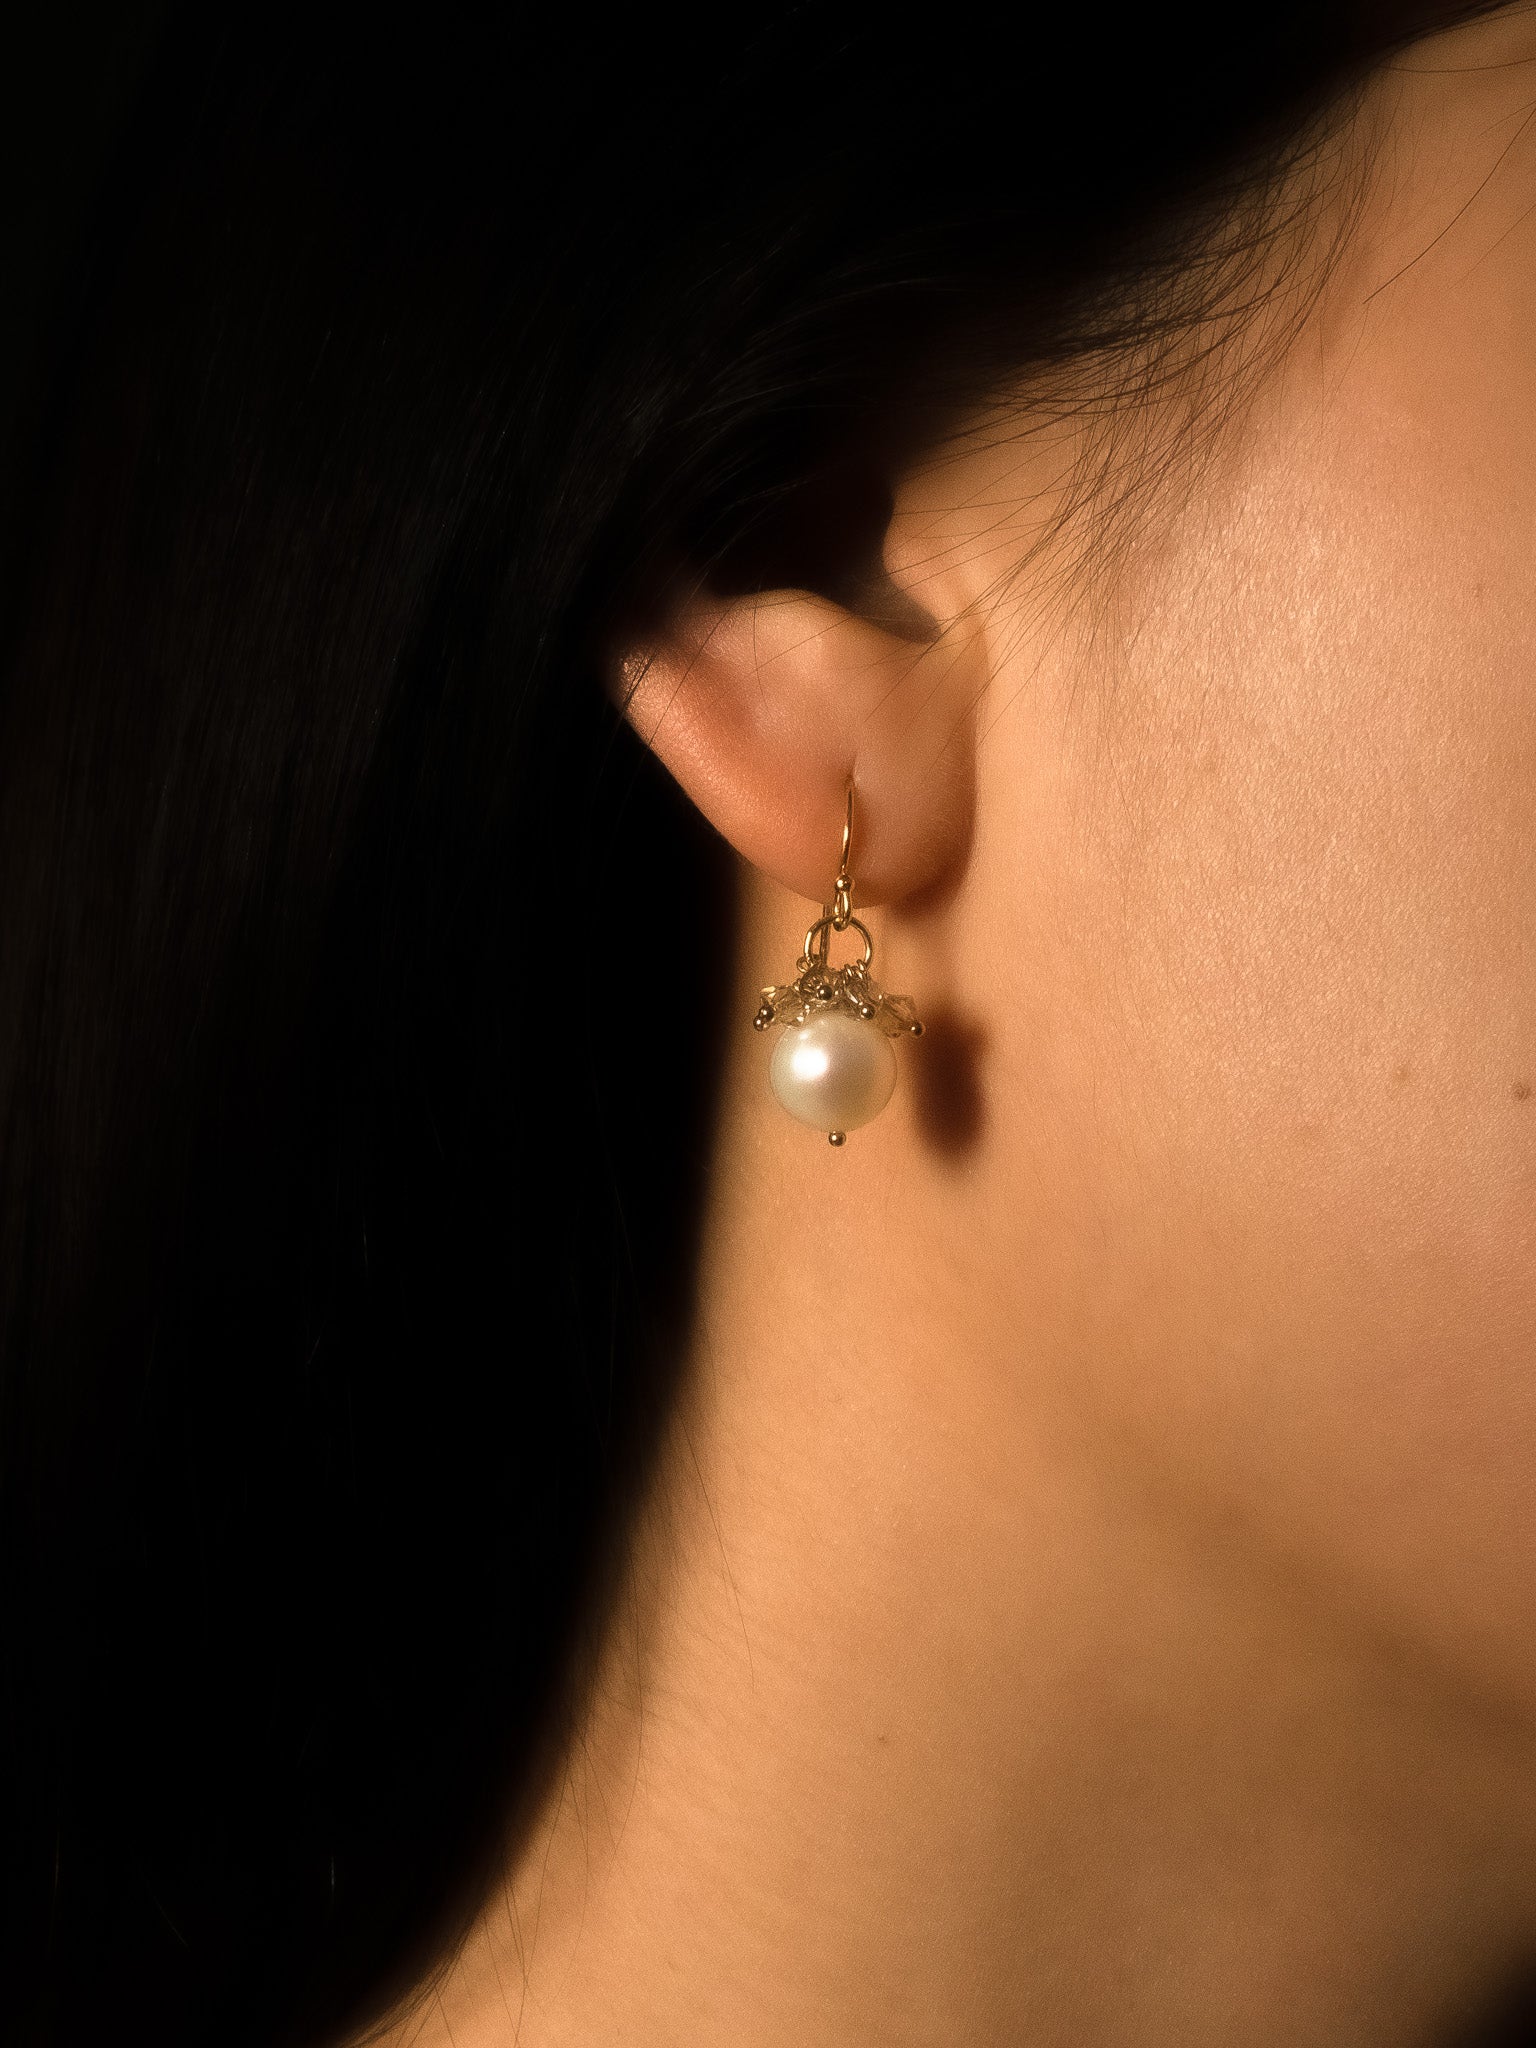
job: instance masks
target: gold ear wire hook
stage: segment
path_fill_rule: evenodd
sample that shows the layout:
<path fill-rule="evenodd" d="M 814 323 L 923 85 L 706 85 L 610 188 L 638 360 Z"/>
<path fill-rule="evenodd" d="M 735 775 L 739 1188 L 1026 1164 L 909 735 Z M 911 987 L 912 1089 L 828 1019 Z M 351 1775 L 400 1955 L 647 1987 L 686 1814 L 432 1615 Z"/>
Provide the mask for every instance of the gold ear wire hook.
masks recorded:
<path fill-rule="evenodd" d="M 835 883 L 833 903 L 827 908 L 834 928 L 840 932 L 847 928 L 852 916 L 851 899 L 853 880 L 849 872 L 849 864 L 853 824 L 854 782 L 850 774 L 846 791 L 846 810 L 839 867 Z"/>

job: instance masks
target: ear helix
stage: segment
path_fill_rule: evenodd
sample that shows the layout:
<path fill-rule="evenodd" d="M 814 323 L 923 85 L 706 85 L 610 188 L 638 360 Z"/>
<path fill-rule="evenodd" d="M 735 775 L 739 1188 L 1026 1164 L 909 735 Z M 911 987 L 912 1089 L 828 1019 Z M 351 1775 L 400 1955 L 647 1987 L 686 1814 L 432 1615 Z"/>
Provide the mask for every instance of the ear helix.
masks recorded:
<path fill-rule="evenodd" d="M 840 862 L 832 897 L 808 931 L 792 982 L 765 987 L 753 1024 L 758 1031 L 784 1026 L 770 1061 L 769 1082 L 780 1104 L 797 1120 L 824 1131 L 835 1148 L 843 1145 L 848 1131 L 871 1121 L 889 1102 L 898 1074 L 892 1040 L 900 1035 L 921 1036 L 923 1029 L 909 997 L 884 993 L 870 974 L 874 946 L 868 929 L 852 910 L 853 879 L 849 870 L 853 825 L 854 785 L 850 777 Z M 863 941 L 863 957 L 834 968 L 829 959 L 833 933 L 855 932 Z"/>

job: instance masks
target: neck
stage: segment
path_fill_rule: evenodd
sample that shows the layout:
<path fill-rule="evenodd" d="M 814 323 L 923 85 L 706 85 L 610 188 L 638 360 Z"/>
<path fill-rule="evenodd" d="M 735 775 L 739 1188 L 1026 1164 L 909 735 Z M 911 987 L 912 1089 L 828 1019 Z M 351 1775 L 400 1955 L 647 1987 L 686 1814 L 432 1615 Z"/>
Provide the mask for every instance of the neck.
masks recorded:
<path fill-rule="evenodd" d="M 779 1119 L 748 1035 L 726 1116 L 689 1384 L 636 1537 L 628 1600 L 605 1650 L 588 1722 L 544 1814 L 440 1999 L 441 2039 L 462 2048 L 509 2038 L 509 2009 L 527 2048 L 623 2039 L 628 2044 L 1030 2044 L 1030 2048 L 1461 2041 L 1451 2025 L 1518 1963 L 1536 1912 L 1536 1816 L 1528 1733 L 1249 1552 L 1237 1531 L 1169 1510 L 1104 1433 L 1072 1425 L 1062 1376 L 1083 1370 L 1063 1329 L 1012 1330 L 1007 1351 L 975 1321 L 963 1226 L 951 1247 L 934 1242 L 938 1180 L 959 1187 L 954 1165 L 925 1167 L 898 1105 L 839 1154 Z"/>

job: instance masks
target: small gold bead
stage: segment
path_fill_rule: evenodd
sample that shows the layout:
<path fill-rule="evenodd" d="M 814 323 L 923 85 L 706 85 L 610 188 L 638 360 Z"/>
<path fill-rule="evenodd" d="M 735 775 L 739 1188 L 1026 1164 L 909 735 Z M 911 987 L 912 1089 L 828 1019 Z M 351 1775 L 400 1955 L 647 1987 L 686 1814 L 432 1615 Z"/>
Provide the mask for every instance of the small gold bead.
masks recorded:
<path fill-rule="evenodd" d="M 846 1141 L 846 1133 L 839 1131 L 829 1132 L 829 1143 L 835 1147 L 841 1147 Z"/>
<path fill-rule="evenodd" d="M 923 1036 L 924 1028 L 921 1022 L 915 1022 L 909 1027 L 911 1035 L 918 1037 Z"/>

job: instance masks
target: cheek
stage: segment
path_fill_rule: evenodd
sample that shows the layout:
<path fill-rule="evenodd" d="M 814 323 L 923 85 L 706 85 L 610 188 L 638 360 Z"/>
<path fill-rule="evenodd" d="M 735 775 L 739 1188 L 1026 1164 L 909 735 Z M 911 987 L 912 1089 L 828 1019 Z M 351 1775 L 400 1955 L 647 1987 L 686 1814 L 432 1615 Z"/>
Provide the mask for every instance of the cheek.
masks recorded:
<path fill-rule="evenodd" d="M 1122 672 L 1120 709 L 1088 742 L 1060 815 L 1070 893 L 1054 970 L 1073 993 L 1071 1026 L 1046 1044 L 1026 1150 L 1050 1127 L 1064 1228 L 1053 1246 L 1076 1418 L 1224 1544 L 1246 1539 L 1325 1597 L 1536 1701 L 1536 689 L 1514 611 L 1474 642 L 1460 628 L 1468 596 L 1425 585 L 1449 567 L 1416 561 L 1395 535 L 1404 603 L 1366 613 L 1332 594 L 1373 587 L 1357 563 L 1229 614 L 1293 621 L 1250 644 L 1178 621 L 1142 642 L 1147 676 L 1180 677 L 1173 692 Z"/>

